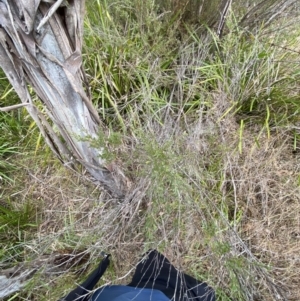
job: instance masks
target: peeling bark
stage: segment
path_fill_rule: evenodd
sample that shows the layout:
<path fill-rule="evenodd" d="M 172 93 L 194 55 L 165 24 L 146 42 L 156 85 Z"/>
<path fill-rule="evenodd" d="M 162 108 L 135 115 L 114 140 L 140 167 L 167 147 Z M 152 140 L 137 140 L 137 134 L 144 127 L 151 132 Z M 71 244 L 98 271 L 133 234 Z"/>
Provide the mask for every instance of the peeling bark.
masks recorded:
<path fill-rule="evenodd" d="M 102 150 L 92 147 L 85 137 L 97 138 L 100 122 L 99 116 L 86 92 L 89 91 L 87 85 L 83 86 L 85 75 L 82 66 L 81 54 L 82 44 L 84 8 L 84 0 L 77 1 L 71 0 L 67 1 L 15 0 L 1 0 L 0 5 L 0 65 L 28 111 L 36 123 L 50 148 L 64 164 L 74 167 L 78 162 L 84 166 L 95 179 L 101 183 L 111 192 L 114 197 L 123 198 L 126 191 L 125 178 L 120 171 L 113 175 L 106 167 L 106 162 L 101 158 Z M 27 84 L 33 88 L 43 103 L 43 108 L 36 106 L 28 91 Z"/>
<path fill-rule="evenodd" d="M 74 252 L 70 253 L 65 251 L 65 254 L 60 254 L 44 255 L 39 258 L 28 263 L 21 263 L 11 268 L 0 270 L 0 299 L 4 298 L 22 289 L 34 275 L 35 273 L 39 271 L 41 276 L 46 277 L 56 276 L 60 274 L 68 272 L 72 268 L 76 267 L 76 270 L 81 272 L 87 268 L 87 263 L 89 259 L 89 255 L 84 252 Z"/>

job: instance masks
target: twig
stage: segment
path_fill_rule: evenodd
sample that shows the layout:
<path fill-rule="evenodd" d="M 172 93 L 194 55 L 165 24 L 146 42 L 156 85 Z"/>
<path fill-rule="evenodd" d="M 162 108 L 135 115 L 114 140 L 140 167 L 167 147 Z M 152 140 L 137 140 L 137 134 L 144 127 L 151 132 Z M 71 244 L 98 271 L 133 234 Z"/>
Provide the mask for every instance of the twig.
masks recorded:
<path fill-rule="evenodd" d="M 23 103 L 21 104 L 13 105 L 11 106 L 3 107 L 1 108 L 0 106 L 0 111 L 5 112 L 6 112 L 16 109 L 29 105 L 29 103 Z"/>
<path fill-rule="evenodd" d="M 228 12 L 232 2 L 232 0 L 228 0 L 226 3 L 222 13 L 219 25 L 217 30 L 217 34 L 219 38 L 221 38 L 223 31 L 227 15 L 228 15 Z"/>
<path fill-rule="evenodd" d="M 37 28 L 37 31 L 39 31 L 43 25 L 47 23 L 47 22 L 55 12 L 62 3 L 65 0 L 57 0 L 51 7 L 47 13 L 40 22 Z"/>

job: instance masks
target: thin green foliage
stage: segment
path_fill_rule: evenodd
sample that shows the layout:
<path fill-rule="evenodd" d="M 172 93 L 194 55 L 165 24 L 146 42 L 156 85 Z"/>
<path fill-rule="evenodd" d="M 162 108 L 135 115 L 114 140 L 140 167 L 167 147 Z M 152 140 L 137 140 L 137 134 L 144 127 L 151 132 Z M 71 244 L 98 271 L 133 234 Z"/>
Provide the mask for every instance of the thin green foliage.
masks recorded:
<path fill-rule="evenodd" d="M 3 265 L 7 267 L 18 261 L 22 262 L 25 258 L 24 257 L 24 248 L 23 243 L 29 240 L 32 236 L 32 231 L 37 229 L 37 221 L 36 216 L 37 214 L 35 206 L 28 202 L 23 205 L 17 209 L 13 207 L 13 203 L 8 200 L 8 201 L 1 200 L 0 209 L 0 242 L 1 250 L 0 259 Z"/>
<path fill-rule="evenodd" d="M 15 166 L 14 165 L 14 164 L 9 161 L 9 156 L 10 156 L 17 153 L 17 148 L 9 145 L 8 143 L 4 141 L 0 141 L 0 179 L 3 180 L 11 180 L 11 178 L 9 176 L 9 172 L 13 170 Z"/>
<path fill-rule="evenodd" d="M 30 117 L 24 107 L 10 112 L 0 112 L 0 176 L 5 180 L 11 181 L 9 174 L 18 167 L 15 163 L 13 159 L 17 154 L 20 154 L 20 149 L 25 155 L 27 150 L 38 149 L 41 147 L 41 135 L 37 130 L 35 123 Z M 2 70 L 0 76 L 2 75 L 0 87 L 0 106 L 2 107 L 14 105 L 19 102 L 18 96 L 13 90 L 7 79 L 3 77 Z"/>
<path fill-rule="evenodd" d="M 98 44 L 100 49 L 90 61 L 95 71 L 92 81 L 94 97 L 104 120 L 114 132 L 120 128 L 127 133 L 134 136 L 134 146 L 130 153 L 120 144 L 114 150 L 131 179 L 147 178 L 152 183 L 147 192 L 148 206 L 139 221 L 148 247 L 154 241 L 156 247 L 164 249 L 174 242 L 175 237 L 178 242 L 185 241 L 190 232 L 196 231 L 203 240 L 203 244 L 190 239 L 191 248 L 196 245 L 201 249 L 209 248 L 211 259 L 218 267 L 226 270 L 226 286 L 218 290 L 218 299 L 223 300 L 234 298 L 246 301 L 249 291 L 255 291 L 254 273 L 265 275 L 265 266 L 240 256 L 229 241 L 238 241 L 239 237 L 236 233 L 243 223 L 245 212 L 237 203 L 237 188 L 231 183 L 226 162 L 228 153 L 237 151 L 242 157 L 246 143 L 245 132 L 256 125 L 254 139 L 257 146 L 264 131 L 270 140 L 274 130 L 292 125 L 297 115 L 297 96 L 287 88 L 296 84 L 297 76 L 280 61 L 285 54 L 273 46 L 274 40 L 278 41 L 282 38 L 280 34 L 269 39 L 263 35 L 263 29 L 254 36 L 238 26 L 234 15 L 228 19 L 226 35 L 220 41 L 212 31 L 208 36 L 200 36 L 188 25 L 186 39 L 180 42 L 175 35 L 166 36 L 168 31 L 152 31 L 164 37 L 164 47 L 160 46 L 158 37 L 155 49 L 147 35 L 147 21 L 141 29 L 141 20 L 133 16 L 135 9 L 132 1 L 130 11 L 125 22 L 120 14 L 106 4 L 102 5 L 101 29 L 97 28 L 102 44 Z M 214 120 L 216 129 L 229 119 L 239 124 L 236 131 L 237 142 L 228 148 L 208 129 L 201 134 L 210 149 L 200 159 L 196 152 L 186 150 L 194 122 L 200 120 Z M 161 28 L 152 12 L 152 27 Z M 169 32 L 179 27 L 177 22 L 169 24 Z M 212 271 L 205 274 L 208 280 L 213 281 Z M 251 254 L 245 245 L 241 246 L 246 254 Z M 124 21 L 118 22 L 114 17 L 114 13 Z M 224 99 L 222 107 L 218 108 L 220 98 Z M 193 256 L 193 264 L 197 264 L 197 259 Z M 125 145 L 129 137 L 123 137 Z M 96 31 L 91 25 L 88 30 Z M 193 215 L 193 227 L 190 221 Z M 201 225 L 197 226 L 200 219 Z"/>
<path fill-rule="evenodd" d="M 296 154 L 299 147 L 299 95 L 297 85 L 300 73 L 298 67 L 290 68 L 296 54 L 274 46 L 283 42 L 296 47 L 295 37 L 279 32 L 267 37 L 262 27 L 255 35 L 238 26 L 238 17 L 232 14 L 227 19 L 227 27 L 222 40 L 211 30 L 200 36 L 199 24 L 188 24 L 189 11 L 168 12 L 168 2 L 159 7 L 159 1 L 99 1 L 87 1 L 87 16 L 85 23 L 84 65 L 88 74 L 92 97 L 103 123 L 98 139 L 93 139 L 92 145 L 102 150 L 109 169 L 114 170 L 114 164 L 118 164 L 128 179 L 129 195 L 124 204 L 102 195 L 92 196 L 87 189 L 86 196 L 77 197 L 85 188 L 67 178 L 66 183 L 59 182 L 59 192 L 46 192 L 51 196 L 50 205 L 59 199 L 54 208 L 44 210 L 48 220 L 55 221 L 55 227 L 46 229 L 37 246 L 30 239 L 26 241 L 36 253 L 55 252 L 69 248 L 75 250 L 84 247 L 91 258 L 89 262 L 93 265 L 98 259 L 100 249 L 112 250 L 115 260 L 113 269 L 103 281 L 124 281 L 124 277 L 142 252 L 155 247 L 178 261 L 183 269 L 198 278 L 209 282 L 216 289 L 218 300 L 251 300 L 254 295 L 259 299 L 272 299 L 278 292 L 273 284 L 282 270 L 276 270 L 275 260 L 257 243 L 255 231 L 259 231 L 267 249 L 270 245 L 264 230 L 269 224 L 281 222 L 277 214 L 266 214 L 271 206 L 279 211 L 282 206 L 276 207 L 277 201 L 282 201 L 286 190 L 290 202 L 298 197 L 299 177 L 295 180 L 282 173 L 282 161 L 278 162 L 279 170 L 270 164 L 279 158 L 268 154 L 280 153 L 287 143 Z M 57 279 L 55 292 L 46 285 L 40 290 L 49 292 L 46 298 L 53 300 L 67 291 L 75 281 L 74 275 L 68 275 L 67 280 Z M 36 164 L 43 166 L 51 163 L 43 153 Z M 32 285 L 42 282 L 37 276 Z M 45 178 L 50 176 L 46 165 Z M 43 185 L 38 181 L 33 186 Z M 274 142 L 277 134 L 280 138 Z"/>

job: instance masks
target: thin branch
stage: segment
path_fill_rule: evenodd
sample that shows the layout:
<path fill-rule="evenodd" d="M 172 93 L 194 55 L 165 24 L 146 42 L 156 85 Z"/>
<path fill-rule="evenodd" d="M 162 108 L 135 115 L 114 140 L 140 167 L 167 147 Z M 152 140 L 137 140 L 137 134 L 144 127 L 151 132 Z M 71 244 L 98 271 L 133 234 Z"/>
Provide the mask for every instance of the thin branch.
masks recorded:
<path fill-rule="evenodd" d="M 0 108 L 0 111 L 5 112 L 12 111 L 10 110 L 18 109 L 22 107 L 30 105 L 29 103 L 21 103 L 23 104 L 18 104 L 14 105 Z"/>
<path fill-rule="evenodd" d="M 51 7 L 47 13 L 40 22 L 37 28 L 38 33 L 43 25 L 44 26 L 56 11 L 60 6 L 64 0 L 57 0 Z"/>
<path fill-rule="evenodd" d="M 233 0 L 228 0 L 225 5 L 225 6 L 221 15 L 221 17 L 217 31 L 217 34 L 219 38 L 221 38 L 225 24 L 227 15 L 228 15 L 230 7 L 231 7 L 232 1 Z"/>

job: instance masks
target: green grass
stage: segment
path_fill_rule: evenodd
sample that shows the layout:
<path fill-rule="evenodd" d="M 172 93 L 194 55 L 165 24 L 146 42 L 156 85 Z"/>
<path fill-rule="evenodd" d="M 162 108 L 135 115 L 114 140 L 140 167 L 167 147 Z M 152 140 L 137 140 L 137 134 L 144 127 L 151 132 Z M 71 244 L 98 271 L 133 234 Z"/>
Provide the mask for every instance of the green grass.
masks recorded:
<path fill-rule="evenodd" d="M 125 133 L 123 145 L 119 147 L 118 158 L 135 183 L 147 179 L 151 184 L 145 193 L 146 207 L 139 209 L 138 222 L 130 227 L 142 231 L 145 245 L 158 248 L 163 251 L 176 252 L 190 249 L 193 264 L 199 261 L 199 265 L 206 267 L 205 276 L 211 283 L 223 283 L 217 290 L 219 300 L 242 300 L 260 294 L 266 298 L 272 294 L 266 283 L 257 285 L 254 277 L 268 277 L 269 270 L 267 262 L 255 258 L 246 244 L 240 244 L 243 240 L 243 225 L 247 220 L 247 193 L 251 194 L 251 189 L 241 194 L 243 185 L 235 184 L 236 178 L 242 182 L 247 181 L 253 162 L 251 157 L 245 157 L 250 148 L 259 149 L 264 138 L 271 139 L 280 133 L 294 137 L 294 149 L 298 139 L 292 129 L 297 121 L 299 106 L 298 96 L 294 89 L 299 78 L 296 71 L 290 69 L 290 61 L 294 60 L 294 55 L 272 45 L 288 38 L 281 31 L 270 38 L 265 36 L 263 28 L 254 36 L 239 28 L 234 17 L 228 20 L 227 35 L 220 41 L 212 32 L 205 38 L 197 36 L 192 27 L 187 27 L 190 36 L 184 34 L 185 40 L 178 42 L 176 35 L 168 35 L 178 28 L 178 23 L 172 23 L 167 31 L 163 28 L 159 33 L 163 38 L 157 38 L 154 48 L 146 30 L 135 31 L 141 26 L 139 19 L 132 25 L 117 22 L 114 9 L 107 8 L 108 19 L 95 29 L 91 25 L 87 28 L 101 32 L 102 44 L 95 40 L 95 46 L 89 45 L 89 51 L 95 47 L 98 60 L 92 59 L 95 74 L 91 80 L 95 86 L 95 98 L 102 104 L 98 110 L 113 132 L 121 129 Z M 206 259 L 197 260 L 197 254 L 209 249 Z M 249 187 L 262 176 L 259 171 L 249 182 Z M 245 174 L 240 176 L 239 165 L 244 166 Z M 189 232 L 197 233 L 200 241 L 190 236 Z M 286 44 L 293 43 L 294 37 L 290 35 Z M 105 4 L 100 12 L 103 20 Z M 201 273 L 190 271 L 202 278 Z M 197 123 L 201 124 L 203 128 L 197 129 Z M 128 150 L 128 142 L 133 143 Z M 227 126 L 230 133 L 226 134 Z M 111 26 L 106 25 L 110 20 Z"/>
<path fill-rule="evenodd" d="M 19 165 L 14 163 L 14 159 L 21 151 L 26 157 L 26 152 L 31 150 L 40 148 L 41 138 L 41 134 L 37 132 L 37 128 L 34 122 L 30 117 L 26 110 L 24 108 L 7 112 L 0 112 L 0 133 L 1 131 L 0 140 L 0 176 L 6 181 L 12 181 L 10 174 L 12 170 L 18 170 Z M 3 107 L 10 106 L 19 103 L 19 99 L 1 70 L 0 75 L 0 106 Z"/>
<path fill-rule="evenodd" d="M 23 204 L 19 209 L 12 207 L 12 203 L 8 200 L 4 203 L 3 199 L 0 206 L 0 223 L 1 224 L 0 231 L 0 248 L 1 250 L 0 255 L 1 263 L 2 267 L 10 267 L 14 265 L 19 262 L 27 261 L 28 259 L 26 255 L 26 249 L 24 245 L 33 238 L 38 226 L 36 207 L 30 203 Z"/>
<path fill-rule="evenodd" d="M 24 109 L 8 113 L 1 113 L 0 176 L 10 178 L 13 182 L 5 182 L 2 197 L 8 199 L 17 192 L 22 192 L 13 200 L 11 209 L 0 208 L 3 246 L 0 257 L 2 263 L 9 257 L 15 262 L 46 255 L 81 251 L 89 256 L 85 272 L 78 276 L 81 280 L 95 265 L 102 250 L 112 253 L 113 263 L 102 282 L 126 283 L 128 271 L 137 263 L 140 255 L 149 248 L 156 248 L 167 255 L 172 262 L 199 279 L 207 281 L 216 289 L 218 300 L 274 300 L 278 288 L 274 283 L 297 293 L 294 283 L 297 277 L 290 271 L 296 263 L 293 258 L 299 248 L 293 236 L 298 226 L 299 180 L 297 166 L 299 147 L 299 73 L 297 53 L 286 49 L 299 49 L 297 25 L 266 35 L 272 28 L 260 28 L 255 35 L 238 26 L 239 16 L 229 15 L 225 35 L 221 40 L 211 31 L 195 22 L 188 23 L 189 10 L 195 2 L 184 11 L 166 11 L 158 6 L 159 1 L 88 1 L 85 23 L 84 64 L 88 77 L 93 101 L 104 124 L 98 139 L 92 140 L 92 145 L 104 149 L 104 156 L 113 171 L 115 164 L 120 166 L 127 177 L 132 192 L 125 203 L 115 201 L 97 189 L 81 174 L 74 174 L 59 166 L 43 143 Z M 15 298 L 55 300 L 67 292 L 78 280 L 75 272 L 82 266 L 75 264 L 66 268 L 58 278 L 52 275 L 46 281 L 42 268 L 21 295 Z M 0 91 L 6 106 L 18 102 L 6 81 Z M 40 221 L 37 229 L 36 212 L 32 211 L 31 199 L 38 208 Z M 281 244 L 292 254 L 289 258 L 282 258 Z M 210 6 L 202 17 L 209 24 Z M 284 274 L 284 283 L 279 281 Z"/>

